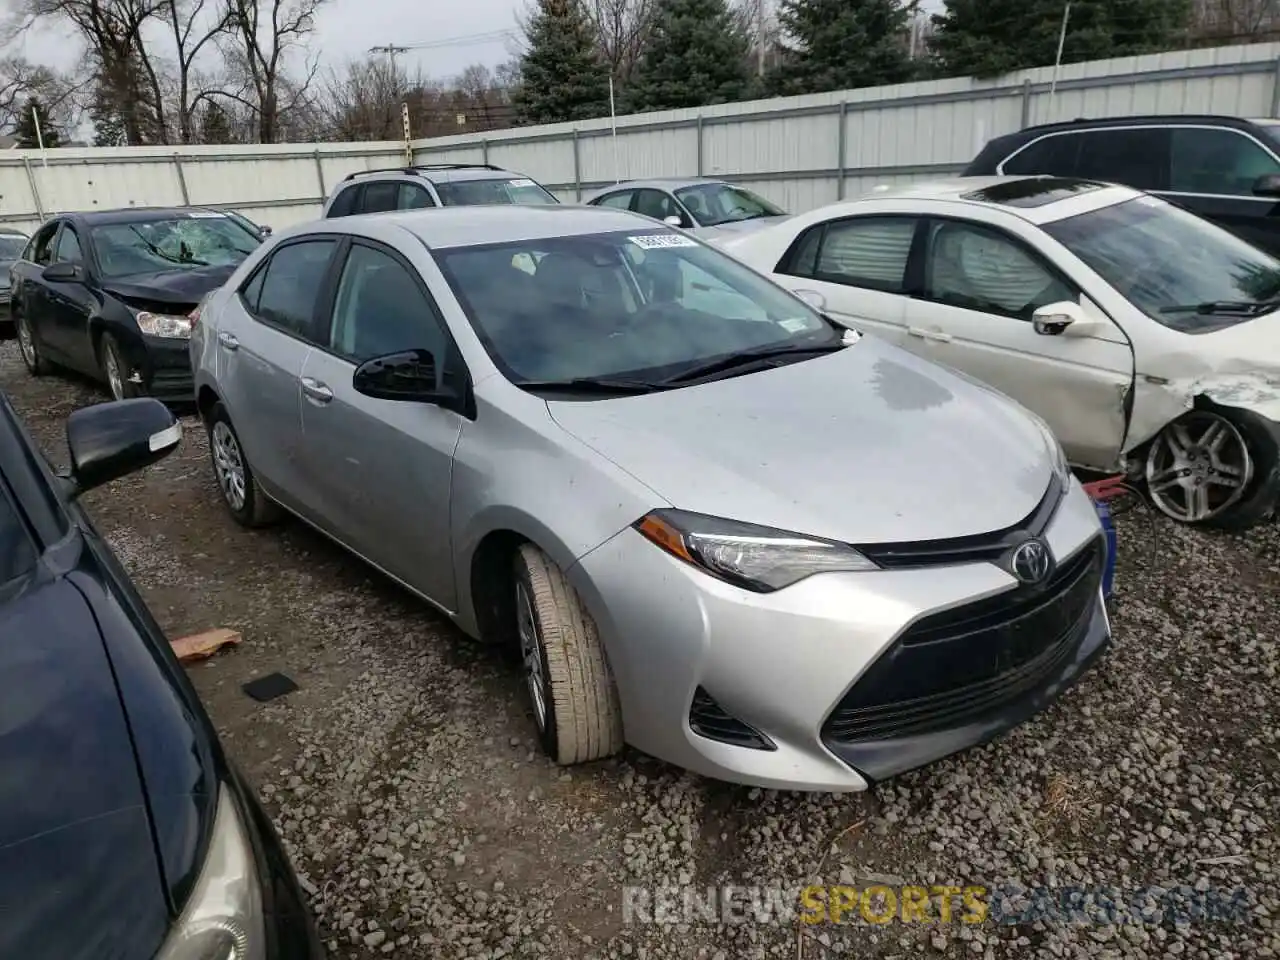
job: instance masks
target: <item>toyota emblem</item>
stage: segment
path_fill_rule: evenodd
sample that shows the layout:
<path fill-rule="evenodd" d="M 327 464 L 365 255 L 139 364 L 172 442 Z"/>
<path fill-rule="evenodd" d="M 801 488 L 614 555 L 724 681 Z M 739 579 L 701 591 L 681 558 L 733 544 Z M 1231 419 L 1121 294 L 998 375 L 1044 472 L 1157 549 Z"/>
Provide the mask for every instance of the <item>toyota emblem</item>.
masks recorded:
<path fill-rule="evenodd" d="M 1037 584 L 1043 582 L 1048 576 L 1051 565 L 1051 555 L 1046 545 L 1038 539 L 1030 539 L 1019 545 L 1013 552 L 1010 559 L 1011 571 L 1017 579 L 1026 584 Z"/>

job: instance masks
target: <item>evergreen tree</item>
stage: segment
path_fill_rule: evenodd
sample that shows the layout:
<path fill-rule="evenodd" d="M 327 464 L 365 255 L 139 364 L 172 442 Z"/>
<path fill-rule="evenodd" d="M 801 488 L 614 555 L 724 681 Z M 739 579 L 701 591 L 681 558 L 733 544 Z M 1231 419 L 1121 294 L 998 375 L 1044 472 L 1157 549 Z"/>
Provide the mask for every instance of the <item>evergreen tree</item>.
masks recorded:
<path fill-rule="evenodd" d="M 127 144 L 125 133 L 125 121 L 115 103 L 115 99 L 100 82 L 95 90 L 90 109 L 90 116 L 94 130 L 93 142 L 95 146 L 119 146 Z"/>
<path fill-rule="evenodd" d="M 212 102 L 206 102 L 200 117 L 198 136 L 199 142 L 203 144 L 228 144 L 234 142 L 234 137 L 230 121 L 224 109 Z"/>
<path fill-rule="evenodd" d="M 521 59 L 521 84 L 513 98 L 517 118 L 521 123 L 534 124 L 587 119 L 609 115 L 609 73 L 597 48 L 595 35 L 580 0 L 536 0 L 536 8 L 525 29 L 527 50 Z"/>
<path fill-rule="evenodd" d="M 775 95 L 795 95 L 900 83 L 912 78 L 914 70 L 908 54 L 909 15 L 901 0 L 781 0 L 778 11 L 778 20 L 790 43 L 784 45 L 782 61 L 767 77 L 768 90 Z"/>
<path fill-rule="evenodd" d="M 37 149 L 43 141 L 44 148 L 52 148 L 60 145 L 60 134 L 51 122 L 44 106 L 37 98 L 29 98 L 15 124 L 13 134 L 17 140 L 17 147 L 25 149 Z M 37 132 L 37 115 L 39 122 L 39 136 Z"/>
<path fill-rule="evenodd" d="M 932 17 L 936 29 L 929 44 L 936 71 L 945 76 L 972 76 L 987 78 L 1022 69 L 1051 65 L 1055 62 L 1064 9 L 1064 0 L 945 0 L 945 11 Z M 1176 45 L 1190 22 L 1190 0 L 1072 0 L 1061 61 L 1067 63 L 1156 52 Z"/>
<path fill-rule="evenodd" d="M 631 112 L 685 108 L 743 100 L 750 90 L 750 75 L 746 69 L 748 40 L 725 0 L 658 0 L 651 30 L 625 95 L 626 109 Z"/>

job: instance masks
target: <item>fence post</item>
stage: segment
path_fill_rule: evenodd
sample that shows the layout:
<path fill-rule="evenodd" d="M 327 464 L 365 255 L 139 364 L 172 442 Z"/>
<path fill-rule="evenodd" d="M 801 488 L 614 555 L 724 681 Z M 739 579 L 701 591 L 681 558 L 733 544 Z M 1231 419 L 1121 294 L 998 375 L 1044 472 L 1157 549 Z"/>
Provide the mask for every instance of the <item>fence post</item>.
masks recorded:
<path fill-rule="evenodd" d="M 183 206 L 190 206 L 190 198 L 184 172 L 183 166 L 178 153 L 176 151 L 172 157 L 179 183 L 182 198 Z"/>
<path fill-rule="evenodd" d="M 845 196 L 845 185 L 847 142 L 847 126 L 848 102 L 842 100 L 839 106 L 837 140 L 838 145 L 837 174 L 837 200 L 843 200 Z"/>
<path fill-rule="evenodd" d="M 696 149 L 696 175 L 701 178 L 704 174 L 704 146 L 703 129 L 704 119 L 700 112 L 697 116 L 696 131 L 697 140 Z"/>
<path fill-rule="evenodd" d="M 482 151 L 482 163 L 488 166 L 489 160 L 489 143 L 487 139 L 482 139 L 481 143 Z"/>
<path fill-rule="evenodd" d="M 1031 112 L 1031 95 L 1032 86 L 1031 81 L 1028 77 L 1023 83 L 1021 106 L 1021 128 L 1025 129 L 1030 126 Z"/>
<path fill-rule="evenodd" d="M 1270 117 L 1275 118 L 1280 117 L 1280 58 L 1276 59 L 1274 75 Z"/>
<path fill-rule="evenodd" d="M 26 172 L 30 188 L 36 206 L 36 210 L 38 217 L 42 222 L 45 218 L 45 214 L 39 190 L 30 161 L 29 157 L 24 155 L 23 162 Z"/>
<path fill-rule="evenodd" d="M 319 188 L 319 194 L 322 204 L 327 198 L 327 191 L 323 171 L 320 152 L 317 148 L 313 154 Z"/>
<path fill-rule="evenodd" d="M 573 131 L 572 143 L 573 149 L 573 158 L 575 189 L 576 200 L 581 203 L 582 195 L 581 172 L 580 160 L 579 139 L 579 130 L 575 127 Z"/>

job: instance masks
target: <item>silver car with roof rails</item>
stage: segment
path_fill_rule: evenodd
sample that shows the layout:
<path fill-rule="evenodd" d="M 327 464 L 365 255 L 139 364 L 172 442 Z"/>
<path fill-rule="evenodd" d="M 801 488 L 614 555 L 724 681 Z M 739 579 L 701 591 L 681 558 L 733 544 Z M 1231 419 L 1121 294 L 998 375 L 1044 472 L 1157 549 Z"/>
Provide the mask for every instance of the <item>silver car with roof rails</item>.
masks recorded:
<path fill-rule="evenodd" d="M 1100 589 L 1105 546 L 1098 517 L 1043 422 L 998 393 L 876 339 L 845 330 L 762 276 L 697 239 L 631 213 L 591 207 L 547 206 L 410 212 L 316 222 L 271 237 L 203 307 L 190 343 L 200 412 L 209 430 L 213 468 L 230 514 L 247 527 L 293 512 L 442 611 L 466 634 L 519 647 L 532 715 L 548 754 L 565 765 L 609 756 L 626 744 L 711 777 L 768 787 L 851 791 L 998 735 L 1043 708 L 1092 663 L 1111 638 Z"/>
<path fill-rule="evenodd" d="M 323 219 L 400 210 L 452 206 L 531 204 L 558 204 L 557 198 L 545 188 L 529 177 L 486 163 L 438 163 L 354 171 L 336 185 L 326 202 L 322 214 Z"/>

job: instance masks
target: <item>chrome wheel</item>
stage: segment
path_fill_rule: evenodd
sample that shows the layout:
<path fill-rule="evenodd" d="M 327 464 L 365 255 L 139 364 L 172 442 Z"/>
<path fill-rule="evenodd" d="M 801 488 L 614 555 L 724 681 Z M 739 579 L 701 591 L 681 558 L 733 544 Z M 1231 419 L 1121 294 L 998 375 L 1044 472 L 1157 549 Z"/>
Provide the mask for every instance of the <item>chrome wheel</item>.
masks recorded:
<path fill-rule="evenodd" d="M 517 623 L 522 659 L 537 724 L 540 731 L 545 731 L 547 724 L 547 697 L 546 680 L 537 623 L 528 589 L 522 581 L 516 580 L 516 607 Z"/>
<path fill-rule="evenodd" d="M 244 509 L 246 501 L 246 476 L 244 463 L 235 435 L 227 423 L 220 420 L 214 424 L 211 434 L 211 449 L 217 478 L 225 499 L 232 510 L 238 512 Z"/>
<path fill-rule="evenodd" d="M 20 349 L 25 363 L 33 370 L 37 365 L 37 358 L 33 335 L 28 320 L 24 315 L 17 319 L 17 331 Z"/>
<path fill-rule="evenodd" d="M 1244 494 L 1252 479 L 1253 461 L 1244 437 L 1231 421 L 1217 414 L 1206 411 L 1193 411 L 1166 427 L 1153 441 L 1148 453 L 1145 473 L 1151 500 L 1156 507 L 1171 518 L 1182 522 L 1199 523 L 1217 518 L 1236 504 Z"/>
<path fill-rule="evenodd" d="M 123 378 L 118 357 L 114 348 L 109 344 L 104 347 L 104 371 L 111 394 L 114 399 L 120 400 L 125 398 L 123 383 Z"/>

